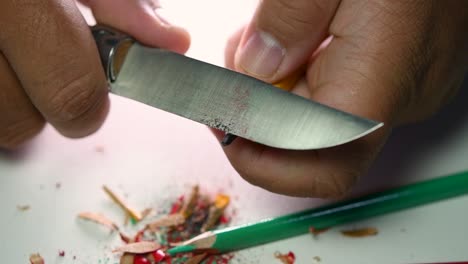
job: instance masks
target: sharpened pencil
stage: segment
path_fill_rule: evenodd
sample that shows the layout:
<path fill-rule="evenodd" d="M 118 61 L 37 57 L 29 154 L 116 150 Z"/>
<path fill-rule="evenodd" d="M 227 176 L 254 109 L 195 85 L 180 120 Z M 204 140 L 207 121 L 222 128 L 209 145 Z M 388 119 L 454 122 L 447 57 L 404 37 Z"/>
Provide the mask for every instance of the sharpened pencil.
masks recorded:
<path fill-rule="evenodd" d="M 377 193 L 308 210 L 275 218 L 270 218 L 258 222 L 216 230 L 206 232 L 196 237 L 168 250 L 167 254 L 174 255 L 187 252 L 208 250 L 220 253 L 238 250 L 308 233 L 312 226 L 316 231 L 347 223 L 366 219 L 372 217 L 402 210 L 461 195 L 468 193 L 468 171 L 466 171 L 400 187 Z"/>

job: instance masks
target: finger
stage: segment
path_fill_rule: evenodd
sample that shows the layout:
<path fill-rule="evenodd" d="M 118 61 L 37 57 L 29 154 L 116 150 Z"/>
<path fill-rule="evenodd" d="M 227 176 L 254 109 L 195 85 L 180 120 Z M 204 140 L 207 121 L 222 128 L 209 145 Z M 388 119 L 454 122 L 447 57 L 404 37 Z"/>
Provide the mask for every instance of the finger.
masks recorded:
<path fill-rule="evenodd" d="M 30 101 L 20 84 L 15 74 L 4 57 L 2 53 L 0 53 L 0 78 L 1 82 L 0 91 L 0 148 L 13 149 L 17 147 L 40 132 L 44 125 L 44 121 L 42 117 Z"/>
<path fill-rule="evenodd" d="M 107 94 L 107 84 L 99 58 L 95 44 L 89 29 L 78 10 L 73 1 L 40 1 L 33 5 L 30 1 L 20 0 L 18 1 L 2 1 L 0 5 L 0 17 L 2 17 L 0 37 L 0 48 L 16 73 L 23 87 L 33 103 L 46 119 L 64 135 L 72 137 L 79 137 L 88 135 L 97 130 L 103 122 L 108 111 L 109 105 Z"/>
<path fill-rule="evenodd" d="M 272 148 L 240 138 L 227 147 L 223 148 L 229 160 L 240 176 L 250 183 L 275 193 L 293 196 L 304 197 L 335 198 L 344 196 L 356 182 L 367 170 L 383 144 L 381 140 L 384 136 L 381 130 L 378 136 L 374 134 L 341 146 L 326 149 L 303 151 L 295 151 Z M 222 135 L 214 133 L 218 140 L 222 140 Z"/>
<path fill-rule="evenodd" d="M 313 99 L 325 104 L 362 116 L 376 120 L 384 121 L 390 127 L 397 122 L 402 113 L 408 110 L 411 103 L 418 100 L 418 90 L 423 78 L 427 73 L 431 58 L 430 56 L 434 35 L 431 18 L 417 15 L 427 11 L 425 5 L 432 3 L 423 1 L 397 2 L 365 2 L 342 1 L 330 28 L 333 38 L 331 42 L 315 60 L 307 72 L 307 78 Z M 400 18 L 405 17 L 404 22 Z"/>
<path fill-rule="evenodd" d="M 244 33 L 246 26 L 242 26 L 244 27 L 241 27 L 231 35 L 226 44 L 224 55 L 225 62 L 225 66 L 230 69 L 235 70 L 234 55 L 236 51 L 238 48 L 243 32 Z"/>
<path fill-rule="evenodd" d="M 285 77 L 304 64 L 313 52 L 328 35 L 328 26 L 335 13 L 339 0 L 326 1 L 314 0 L 298 0 L 294 1 L 278 0 L 265 0 L 260 3 L 252 21 L 245 32 L 240 42 L 239 48 L 235 55 L 236 69 L 268 82 L 275 82 Z"/>
<path fill-rule="evenodd" d="M 307 80 L 311 98 L 325 104 L 357 115 L 385 122 L 384 127 L 363 138 L 342 146 L 314 151 L 288 151 L 269 148 L 243 140 L 239 140 L 225 150 L 234 167 L 249 181 L 272 191 L 291 195 L 324 197 L 343 195 L 361 175 L 365 173 L 384 143 L 398 117 L 408 109 L 408 105 L 414 99 L 413 90 L 414 81 L 408 82 L 407 78 L 418 76 L 423 73 L 414 71 L 424 70 L 424 57 L 415 57 L 423 61 L 414 60 L 414 54 L 424 54 L 424 49 L 430 47 L 431 43 L 418 28 L 429 21 L 416 20 L 401 24 L 401 17 L 412 17 L 411 12 L 420 12 L 421 6 L 411 6 L 414 2 L 405 2 L 400 6 L 380 6 L 381 2 L 353 2 L 343 1 L 330 28 L 333 38 L 330 44 L 316 57 L 307 73 Z M 406 32 L 399 35 L 395 32 Z M 379 17 L 374 17 L 377 12 Z"/>
<path fill-rule="evenodd" d="M 141 42 L 147 45 L 166 49 L 181 53 L 185 53 L 188 49 L 190 44 L 190 37 L 187 31 L 180 27 L 171 24 L 165 19 L 160 16 L 157 11 L 159 4 L 153 0 L 140 0 L 136 1 L 122 0 L 86 0 L 88 1 L 79 0 L 89 6 L 92 10 L 93 14 L 98 22 L 112 26 L 131 35 Z"/>

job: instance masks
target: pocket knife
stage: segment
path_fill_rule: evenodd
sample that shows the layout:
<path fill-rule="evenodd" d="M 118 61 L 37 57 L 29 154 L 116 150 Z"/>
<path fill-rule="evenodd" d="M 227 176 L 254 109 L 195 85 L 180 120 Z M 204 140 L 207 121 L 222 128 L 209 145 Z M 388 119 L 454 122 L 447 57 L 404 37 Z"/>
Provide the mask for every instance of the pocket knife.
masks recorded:
<path fill-rule="evenodd" d="M 302 150 L 320 149 L 340 145 L 360 138 L 378 129 L 383 123 L 353 115 L 294 94 L 252 77 L 166 50 L 142 45 L 129 36 L 107 26 L 97 25 L 91 28 L 110 87 L 111 93 L 128 98 L 223 131 L 227 134 L 247 139 L 265 145 L 281 149 Z"/>

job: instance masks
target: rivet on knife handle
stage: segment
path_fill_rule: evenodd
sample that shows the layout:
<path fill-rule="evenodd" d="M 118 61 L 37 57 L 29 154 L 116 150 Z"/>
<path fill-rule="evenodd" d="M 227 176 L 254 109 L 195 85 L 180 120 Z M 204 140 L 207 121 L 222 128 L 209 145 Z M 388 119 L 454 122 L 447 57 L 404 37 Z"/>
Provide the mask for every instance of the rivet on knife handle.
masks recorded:
<path fill-rule="evenodd" d="M 96 42 L 102 64 L 109 82 L 114 82 L 117 78 L 117 76 L 124 61 L 126 55 L 129 49 L 133 45 L 134 41 L 133 38 L 110 27 L 102 25 L 96 25 L 90 28 L 94 38 Z"/>

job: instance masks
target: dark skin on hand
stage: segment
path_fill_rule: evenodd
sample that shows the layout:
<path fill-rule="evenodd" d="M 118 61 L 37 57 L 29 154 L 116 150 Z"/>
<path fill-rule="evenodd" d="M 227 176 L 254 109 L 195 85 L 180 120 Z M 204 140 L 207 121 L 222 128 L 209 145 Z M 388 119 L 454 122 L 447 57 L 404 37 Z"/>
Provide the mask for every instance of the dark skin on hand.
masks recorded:
<path fill-rule="evenodd" d="M 86 136 L 94 132 L 102 125 L 109 109 L 108 86 L 99 58 L 97 49 L 89 28 L 73 0 L 49 0 L 39 1 L 17 0 L 0 1 L 0 101 L 0 148 L 14 149 L 40 132 L 46 121 L 65 136 L 75 138 Z M 147 45 L 156 46 L 182 53 L 188 49 L 190 41 L 188 33 L 179 27 L 173 26 L 159 16 L 156 11 L 157 3 L 150 0 L 88 0 L 82 2 L 91 8 L 98 22 L 113 26 L 133 36 Z"/>
<path fill-rule="evenodd" d="M 393 128 L 403 124 L 424 120 L 437 111 L 455 95 L 468 69 L 468 36 L 465 29 L 468 24 L 468 2 L 461 0 L 420 0 L 408 1 L 386 0 L 375 1 L 353 0 L 262 0 L 250 23 L 233 35 L 226 48 L 226 66 L 271 83 L 281 80 L 303 65 L 307 64 L 307 71 L 292 92 L 353 114 L 384 122 L 386 126 L 365 137 L 344 145 L 320 150 L 294 151 L 275 149 L 239 138 L 224 150 L 234 168 L 250 183 L 274 192 L 294 196 L 317 197 L 339 197 L 347 193 L 360 176 L 364 174 L 375 159 Z M 96 131 L 104 121 L 109 107 L 106 82 L 92 37 L 84 20 L 72 0 L 49 0 L 43 1 L 5 0 L 0 3 L 0 148 L 13 150 L 38 133 L 47 121 L 67 137 L 84 137 Z M 98 21 L 126 32 L 145 44 L 184 53 L 189 47 L 189 34 L 181 28 L 169 24 L 156 13 L 158 3 L 150 0 L 88 0 L 82 2 L 90 7 Z M 224 133 L 213 131 L 220 141 Z"/>

